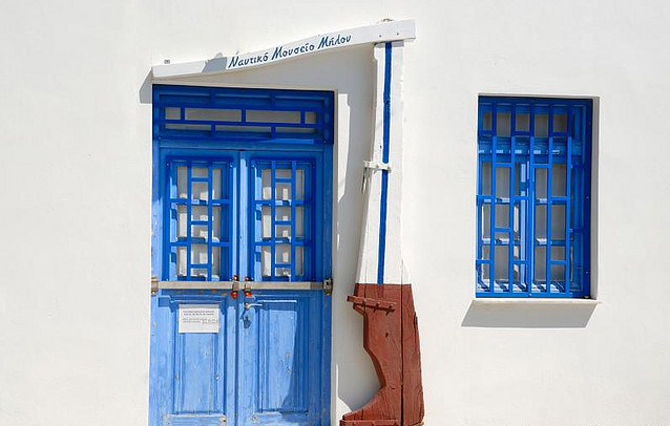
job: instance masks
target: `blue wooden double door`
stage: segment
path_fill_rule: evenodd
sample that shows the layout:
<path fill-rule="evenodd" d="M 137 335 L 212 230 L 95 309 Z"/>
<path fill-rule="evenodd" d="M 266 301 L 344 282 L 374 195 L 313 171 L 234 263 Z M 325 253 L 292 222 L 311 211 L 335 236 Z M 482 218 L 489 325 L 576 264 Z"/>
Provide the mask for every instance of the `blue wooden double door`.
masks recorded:
<path fill-rule="evenodd" d="M 161 273 L 152 291 L 150 426 L 183 425 L 328 425 L 330 421 L 330 300 L 321 287 L 330 269 L 330 184 L 329 160 L 325 151 L 224 149 L 191 151 L 167 148 L 159 153 L 161 198 L 157 201 L 161 234 L 155 239 L 154 250 L 160 250 Z"/>

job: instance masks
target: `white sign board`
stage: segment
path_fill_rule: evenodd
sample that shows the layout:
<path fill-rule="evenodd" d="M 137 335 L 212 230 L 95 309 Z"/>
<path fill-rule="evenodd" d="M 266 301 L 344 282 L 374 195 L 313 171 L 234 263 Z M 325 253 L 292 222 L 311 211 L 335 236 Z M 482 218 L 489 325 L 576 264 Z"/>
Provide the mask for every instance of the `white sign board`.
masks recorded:
<path fill-rule="evenodd" d="M 390 41 L 410 40 L 415 38 L 415 24 L 413 20 L 405 20 L 401 21 L 385 21 L 377 24 L 329 33 L 322 34 L 293 42 L 277 45 L 270 48 L 248 53 L 241 53 L 226 57 L 220 55 L 207 60 L 183 63 L 167 64 L 152 66 L 153 78 L 165 78 L 219 72 L 231 71 L 272 64 L 277 62 L 302 56 L 342 48 L 364 44 L 379 43 Z"/>
<path fill-rule="evenodd" d="M 220 329 L 220 314 L 218 305 L 206 305 L 180 304 L 178 311 L 178 333 L 218 333 Z"/>

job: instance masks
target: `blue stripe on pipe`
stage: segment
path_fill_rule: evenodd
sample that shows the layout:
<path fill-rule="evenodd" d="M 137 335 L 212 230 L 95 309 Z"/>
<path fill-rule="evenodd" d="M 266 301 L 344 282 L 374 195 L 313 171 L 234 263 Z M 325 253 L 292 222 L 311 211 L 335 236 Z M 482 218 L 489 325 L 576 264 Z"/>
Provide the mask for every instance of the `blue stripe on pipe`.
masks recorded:
<path fill-rule="evenodd" d="M 385 165 L 389 162 L 390 139 L 390 120 L 391 96 L 390 92 L 391 82 L 392 44 L 388 41 L 385 45 L 385 64 L 384 77 L 383 100 L 384 104 L 383 117 L 383 141 L 382 160 Z M 385 252 L 386 236 L 387 201 L 388 195 L 388 170 L 382 170 L 381 196 L 380 217 L 378 260 L 378 266 L 377 283 L 381 285 L 384 281 Z"/>

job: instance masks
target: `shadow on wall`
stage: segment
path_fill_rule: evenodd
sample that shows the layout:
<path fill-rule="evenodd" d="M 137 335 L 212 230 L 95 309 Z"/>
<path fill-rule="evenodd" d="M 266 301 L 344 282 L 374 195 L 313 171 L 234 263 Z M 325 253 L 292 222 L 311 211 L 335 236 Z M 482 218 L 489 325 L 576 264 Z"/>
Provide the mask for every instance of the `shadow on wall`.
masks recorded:
<path fill-rule="evenodd" d="M 511 304 L 479 303 L 472 301 L 461 325 L 466 327 L 515 328 L 582 328 L 586 327 L 596 307 L 596 304 L 531 304 L 515 303 Z"/>
<path fill-rule="evenodd" d="M 374 79 L 373 54 L 371 45 L 329 52 L 258 68 L 221 74 L 171 79 L 168 84 L 185 84 L 205 86 L 252 87 L 299 89 L 305 88 L 337 91 L 336 144 L 334 151 L 334 171 L 333 188 L 337 198 L 333 205 L 334 233 L 333 276 L 335 283 L 332 301 L 332 370 L 331 377 L 334 383 L 331 402 L 333 415 L 363 406 L 376 392 L 380 385 L 371 360 L 363 348 L 363 321 L 346 300 L 346 296 L 353 292 L 363 209 L 363 197 L 361 190 L 362 164 L 368 158 L 373 130 L 373 109 Z M 152 104 L 152 77 L 150 72 L 138 88 L 139 101 L 144 104 Z"/>

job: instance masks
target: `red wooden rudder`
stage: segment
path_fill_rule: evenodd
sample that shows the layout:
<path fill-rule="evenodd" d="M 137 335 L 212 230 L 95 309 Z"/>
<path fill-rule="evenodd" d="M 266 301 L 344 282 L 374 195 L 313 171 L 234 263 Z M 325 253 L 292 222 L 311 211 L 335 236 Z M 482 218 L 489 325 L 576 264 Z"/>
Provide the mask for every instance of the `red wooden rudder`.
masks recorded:
<path fill-rule="evenodd" d="M 417 319 L 414 307 L 411 285 L 383 284 L 356 284 L 354 296 L 349 296 L 348 300 L 353 303 L 353 308 L 364 316 L 364 347 L 372 359 L 380 382 L 380 388 L 376 395 L 362 408 L 344 415 L 339 426 L 414 426 L 423 424 L 424 408 L 421 377 L 420 350 Z"/>

